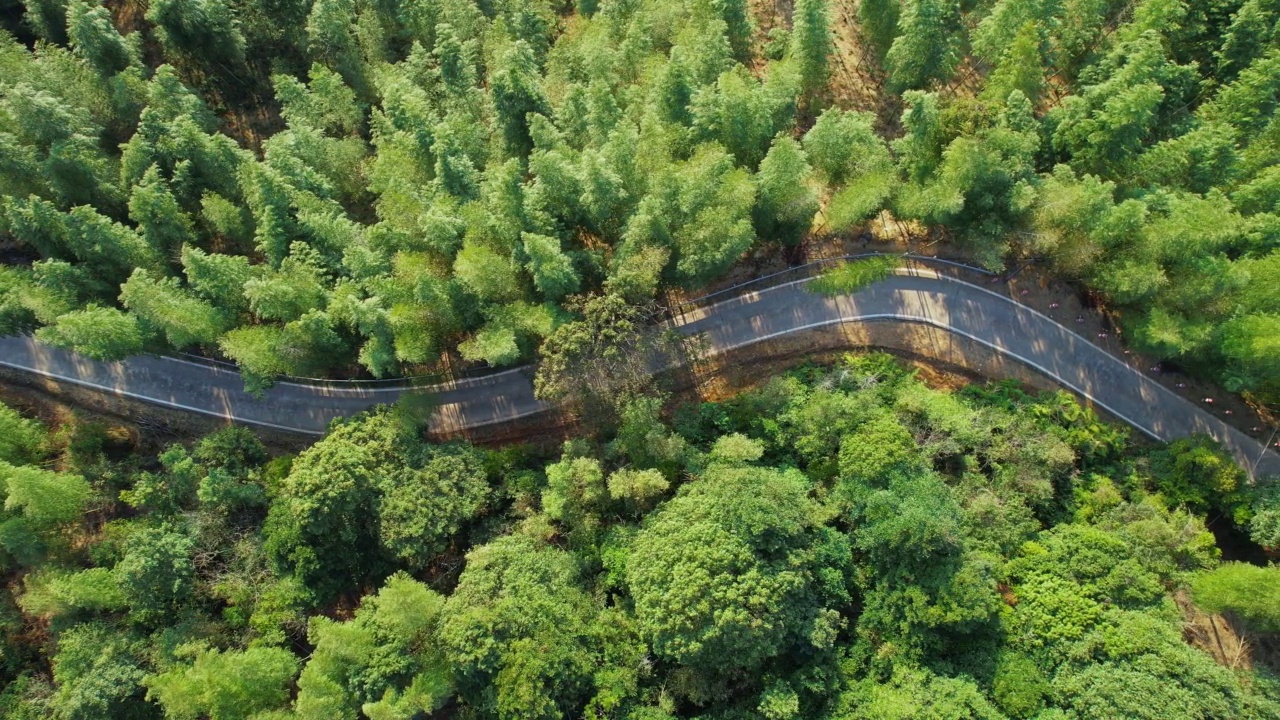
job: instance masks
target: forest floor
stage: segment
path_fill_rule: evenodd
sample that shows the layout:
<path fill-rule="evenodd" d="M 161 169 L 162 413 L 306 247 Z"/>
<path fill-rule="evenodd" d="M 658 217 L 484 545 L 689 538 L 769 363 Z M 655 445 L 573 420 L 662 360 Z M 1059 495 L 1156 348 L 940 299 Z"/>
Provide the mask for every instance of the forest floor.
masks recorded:
<path fill-rule="evenodd" d="M 876 115 L 878 129 L 887 137 L 898 137 L 901 100 L 896 94 L 884 92 L 882 70 L 874 52 L 863 41 L 856 18 L 858 3 L 854 0 L 833 0 L 830 4 L 832 24 L 830 28 L 834 51 L 831 57 L 831 72 L 827 93 L 831 104 L 842 109 L 870 112 Z M 762 58 L 771 33 L 777 28 L 790 28 L 794 0 L 752 0 L 751 9 L 757 25 L 755 55 Z M 814 118 L 802 118 L 801 131 L 808 128 L 804 126 Z"/>
<path fill-rule="evenodd" d="M 854 0 L 834 0 L 831 5 L 833 19 L 832 34 L 835 50 L 831 67 L 829 93 L 833 103 L 840 108 L 874 113 L 877 118 L 877 129 L 887 138 L 895 138 L 901 135 L 900 119 L 902 111 L 901 97 L 897 94 L 884 91 L 884 77 L 880 62 L 875 53 L 861 36 L 860 27 L 856 20 L 857 4 Z"/>

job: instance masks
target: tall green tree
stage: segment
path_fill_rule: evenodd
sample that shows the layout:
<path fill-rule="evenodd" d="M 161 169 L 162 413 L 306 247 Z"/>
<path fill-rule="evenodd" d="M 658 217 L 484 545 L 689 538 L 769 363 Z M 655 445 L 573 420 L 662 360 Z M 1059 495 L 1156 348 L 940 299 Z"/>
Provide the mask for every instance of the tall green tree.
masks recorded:
<path fill-rule="evenodd" d="M 732 154 L 739 164 L 754 169 L 764 156 L 774 135 L 788 127 L 793 120 L 794 101 L 789 94 L 777 93 L 768 80 L 761 82 L 739 65 L 719 77 L 714 86 L 706 86 L 694 96 L 690 108 L 694 121 L 694 126 L 703 139 L 716 141 Z M 786 69 L 776 65 L 771 71 L 770 79 L 786 73 Z"/>
<path fill-rule="evenodd" d="M 0 477 L 4 490 L 4 509 L 9 516 L 0 523 L 0 542 L 12 558 L 25 565 L 35 565 L 51 555 L 55 557 L 65 554 L 65 542 L 59 536 L 70 524 L 81 520 L 92 492 L 88 482 L 80 475 L 54 472 L 31 466 L 15 466 L 0 460 Z"/>
<path fill-rule="evenodd" d="M 829 72 L 829 57 L 835 51 L 831 36 L 829 10 L 826 0 L 798 0 L 793 9 L 789 56 L 797 63 L 800 77 L 801 91 L 811 98 L 821 94 L 826 84 Z"/>
<path fill-rule="evenodd" d="M 932 176 L 923 185 L 908 185 L 895 200 L 901 215 L 953 226 L 987 266 L 997 267 L 1002 263 L 1007 247 L 1006 233 L 1019 224 L 1034 202 L 1034 159 L 1039 139 L 1038 129 L 1027 98 L 1015 90 L 994 127 L 952 140 L 942 153 L 941 162 Z M 915 143 L 926 139 L 909 136 L 899 146 L 915 151 Z"/>
<path fill-rule="evenodd" d="M 473 550 L 457 587 L 445 604 L 439 636 L 457 679 L 460 694 L 496 718 L 559 718 L 591 697 L 593 672 L 600 658 L 594 627 L 597 605 L 578 585 L 577 571 L 571 555 L 521 535 L 510 535 Z"/>
<path fill-rule="evenodd" d="M 112 220 L 87 206 L 79 206 L 67 215 L 65 241 L 70 254 L 78 260 L 87 263 L 94 272 L 105 280 L 119 282 L 126 278 L 136 268 L 158 268 L 161 263 L 161 256 L 136 230 Z"/>
<path fill-rule="evenodd" d="M 560 325 L 547 338 L 540 350 L 541 359 L 534 382 L 537 397 L 552 402 L 568 402 L 571 409 L 593 416 L 607 415 L 620 401 L 643 391 L 649 384 L 651 357 L 661 353 L 666 343 L 646 326 L 644 309 L 615 294 L 586 298 L 578 307 L 582 317 Z"/>
<path fill-rule="evenodd" d="M 260 712 L 280 708 L 288 702 L 288 685 L 298 671 L 298 660 L 290 651 L 281 648 L 259 647 L 241 651 L 201 650 L 190 666 L 184 665 L 147 677 L 144 681 L 148 689 L 148 698 L 158 701 L 168 718 L 189 718 L 206 717 L 212 720 L 247 720 Z"/>
<path fill-rule="evenodd" d="M 959 59 L 959 35 L 960 9 L 957 0 L 903 0 L 901 13 L 898 22 L 898 34 L 885 56 L 889 87 L 898 92 L 910 89 L 923 89 L 933 82 L 948 77 L 954 69 Z"/>
<path fill-rule="evenodd" d="M 533 147 L 526 118 L 531 113 L 549 114 L 549 104 L 543 90 L 533 51 L 525 41 L 518 40 L 503 47 L 491 73 L 490 90 L 497 115 L 497 120 L 508 152 L 515 155 L 524 155 Z"/>
<path fill-rule="evenodd" d="M 1149 31 L 1119 46 L 1098 66 L 1095 83 L 1083 85 L 1078 94 L 1065 98 L 1051 114 L 1054 148 L 1068 154 L 1074 167 L 1078 170 L 1111 177 L 1122 175 L 1134 156 L 1153 141 L 1160 137 L 1173 119 L 1170 114 L 1185 106 L 1194 85 L 1195 73 L 1191 67 L 1177 64 L 1169 58 L 1162 37 L 1153 31 Z"/>
<path fill-rule="evenodd" d="M 874 130 L 874 115 L 831 108 L 824 111 L 803 137 L 804 152 L 822 180 L 829 186 L 834 188 L 855 183 L 866 175 L 893 174 L 892 159 L 888 147 Z"/>
<path fill-rule="evenodd" d="M 376 594 L 366 595 L 352 620 L 338 622 L 318 616 L 312 622 L 307 636 L 315 648 L 297 682 L 296 716 L 307 720 L 354 719 L 358 717 L 397 718 L 435 711 L 454 695 L 451 671 L 439 641 L 439 630 L 445 598 L 401 572 L 391 576 Z"/>
<path fill-rule="evenodd" d="M 142 528 L 131 536 L 128 549 L 115 567 L 114 572 L 128 603 L 131 618 L 144 625 L 161 626 L 174 621 L 179 614 L 187 610 L 195 591 L 195 566 L 192 557 L 196 542 L 190 536 L 173 528 Z"/>
<path fill-rule="evenodd" d="M 272 504 L 264 530 L 266 549 L 283 569 L 304 581 L 320 600 L 331 598 L 341 591 L 376 576 L 385 563 L 379 546 L 377 524 L 370 519 L 376 518 L 378 461 L 374 446 L 366 443 L 374 426 L 356 419 L 335 426 L 326 438 L 298 456 Z"/>
<path fill-rule="evenodd" d="M 713 0 L 695 4 L 698 19 L 717 17 L 724 22 L 728 41 L 735 57 L 744 62 L 750 59 L 750 44 L 755 27 L 749 3 L 744 0 Z"/>
<path fill-rule="evenodd" d="M 245 41 L 234 20 L 231 7 L 222 0 L 193 0 L 189 2 L 178 2 L 174 0 L 157 0 L 148 5 L 146 19 L 155 25 L 157 38 L 170 58 L 195 62 L 203 62 L 212 65 L 217 73 L 233 74 L 245 62 Z"/>
<path fill-rule="evenodd" d="M 128 717 L 143 717 L 154 712 L 154 707 L 145 701 L 145 688 L 141 683 L 146 674 L 147 645 L 137 636 L 103 622 L 89 622 L 69 629 L 58 637 L 57 653 L 52 658 L 53 675 L 58 687 L 47 708 L 70 720 L 89 720 L 93 718 Z"/>
<path fill-rule="evenodd" d="M 147 339 L 136 317 L 112 308 L 90 305 L 81 310 L 72 311 L 58 317 L 54 323 L 38 330 L 35 337 L 44 343 L 69 349 L 97 360 L 119 360 L 142 352 Z"/>
<path fill-rule="evenodd" d="M 794 139 L 780 135 L 775 140 L 755 177 L 757 197 L 752 216 L 758 237 L 777 240 L 784 245 L 797 245 L 808 231 L 818 208 L 817 197 L 809 186 L 811 170 L 804 151 Z"/>
<path fill-rule="evenodd" d="M 335 135 L 345 135 L 358 131 L 364 120 L 364 109 L 358 101 L 353 90 L 347 86 L 341 76 L 323 65 L 317 63 L 310 66 L 308 83 L 304 83 L 289 75 L 274 75 L 272 80 L 276 96 L 282 106 L 281 114 L 290 125 L 304 125 Z"/>
<path fill-rule="evenodd" d="M 60 0 L 24 0 L 25 11 L 24 18 L 25 24 L 40 38 L 50 43 L 63 44 L 67 43 L 67 3 Z"/>
<path fill-rule="evenodd" d="M 169 257 L 185 244 L 195 240 L 193 225 L 160 173 L 159 168 L 153 165 L 134 188 L 129 200 L 129 216 L 138 226 L 146 242 L 159 255 Z"/>
<path fill-rule="evenodd" d="M 38 421 L 24 417 L 7 405 L 0 404 L 0 461 L 16 465 L 33 464 L 42 458 L 45 452 L 46 440 L 46 431 Z"/>
<path fill-rule="evenodd" d="M 137 269 L 121 288 L 120 302 L 145 323 L 164 335 L 170 346 L 180 349 L 196 345 L 213 345 L 228 326 L 227 316 L 214 305 L 194 297 L 181 286 L 177 278 L 155 279 L 142 269 Z"/>
<path fill-rule="evenodd" d="M 1034 104 L 1039 100 L 1044 84 L 1044 64 L 1039 33 L 1034 23 L 1028 21 L 1003 51 L 995 68 L 987 79 L 987 84 L 982 93 L 982 98 L 998 103 L 1005 102 L 1011 93 L 1018 91 Z"/>
<path fill-rule="evenodd" d="M 559 239 L 533 233 L 523 233 L 523 248 L 528 257 L 528 268 L 539 291 L 549 300 L 557 300 L 578 290 L 580 286 L 580 279 L 571 258 L 563 252 Z"/>
<path fill-rule="evenodd" d="M 73 48 L 104 76 L 111 76 L 124 70 L 137 62 L 137 50 L 115 29 L 110 12 L 104 7 L 81 1 L 71 3 L 67 10 L 67 24 L 70 43 Z"/>
<path fill-rule="evenodd" d="M 798 472 L 715 464 L 651 517 L 635 540 L 627 566 L 627 583 L 636 604 L 636 619 L 658 655 L 714 679 L 757 668 L 770 659 L 788 652 L 803 654 L 827 650 L 839 625 L 839 609 L 848 601 L 847 568 L 848 547 L 842 536 L 814 526 L 809 484 Z"/>
<path fill-rule="evenodd" d="M 665 179 L 644 198 L 628 223 L 623 240 L 634 246 L 667 246 L 672 252 L 675 280 L 694 286 L 704 283 L 727 268 L 749 248 L 754 239 L 749 213 L 754 203 L 755 188 L 748 173 L 742 168 L 735 168 L 729 155 L 713 145 L 703 145 L 689 160 L 676 167 L 670 179 Z"/>
<path fill-rule="evenodd" d="M 489 499 L 490 493 L 484 455 L 474 450 L 462 447 L 442 447 L 432 452 L 417 451 L 406 458 L 410 464 L 396 472 L 383 472 L 378 482 L 383 494 L 377 506 L 380 538 L 383 547 L 405 565 L 414 569 L 426 566 L 445 549 L 464 525 L 478 515 Z M 394 464 L 397 458 L 388 457 L 387 462 Z"/>
<path fill-rule="evenodd" d="M 1024 32 L 1029 23 L 1035 33 L 1037 46 L 1047 42 L 1053 24 L 1063 13 L 1063 0 L 1000 0 L 980 22 L 973 32 L 972 41 L 974 53 L 991 64 L 999 62 Z"/>
<path fill-rule="evenodd" d="M 921 470 L 891 466 L 901 461 L 891 464 L 881 476 L 861 482 L 856 474 L 846 478 L 843 490 L 851 500 L 852 543 L 859 556 L 877 570 L 861 577 L 860 587 L 864 608 L 857 621 L 857 634 L 876 647 L 919 659 L 937 651 L 951 632 L 974 632 L 996 617 L 998 601 L 988 567 L 965 556 L 965 540 L 960 530 L 963 516 L 958 501 L 939 478 Z M 841 462 L 844 470 L 869 465 Z M 859 442 L 856 435 L 846 442 Z"/>
<path fill-rule="evenodd" d="M 188 285 L 197 294 L 233 317 L 248 308 L 248 301 L 244 294 L 244 285 L 254 276 L 247 257 L 242 256 L 216 253 L 207 253 L 197 247 L 185 246 L 181 253 L 181 261 Z"/>
<path fill-rule="evenodd" d="M 1280 20 L 1280 7 L 1272 0 L 1245 0 L 1232 16 L 1231 23 L 1224 34 L 1222 44 L 1216 53 L 1217 69 L 1223 81 L 1228 81 L 1269 48 L 1276 36 L 1277 20 Z"/>

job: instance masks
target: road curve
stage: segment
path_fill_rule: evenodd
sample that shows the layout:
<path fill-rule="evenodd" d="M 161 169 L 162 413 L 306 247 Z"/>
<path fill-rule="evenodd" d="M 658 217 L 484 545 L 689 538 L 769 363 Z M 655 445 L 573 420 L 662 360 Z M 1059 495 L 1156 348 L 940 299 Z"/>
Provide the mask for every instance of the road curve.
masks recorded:
<path fill-rule="evenodd" d="M 672 323 L 684 335 L 703 334 L 705 351 L 712 355 L 791 333 L 842 323 L 888 321 L 921 323 L 960 335 L 1026 364 L 1157 440 L 1170 440 L 1200 432 L 1216 438 L 1256 477 L 1280 474 L 1280 455 L 1211 415 L 1045 315 L 984 288 L 926 270 L 904 269 L 897 275 L 852 294 L 830 299 L 807 291 L 805 279 L 746 294 L 686 313 Z M 38 344 L 29 337 L 0 337 L 0 365 L 169 407 L 222 417 L 250 424 L 310 434 L 322 434 L 331 420 L 398 399 L 409 384 L 371 387 L 279 382 L 259 400 L 245 392 L 237 372 L 169 357 L 141 356 L 107 364 Z M 549 407 L 534 397 L 529 367 L 420 388 L 433 394 L 440 404 L 431 422 L 434 429 L 459 430 L 499 423 L 543 412 Z"/>

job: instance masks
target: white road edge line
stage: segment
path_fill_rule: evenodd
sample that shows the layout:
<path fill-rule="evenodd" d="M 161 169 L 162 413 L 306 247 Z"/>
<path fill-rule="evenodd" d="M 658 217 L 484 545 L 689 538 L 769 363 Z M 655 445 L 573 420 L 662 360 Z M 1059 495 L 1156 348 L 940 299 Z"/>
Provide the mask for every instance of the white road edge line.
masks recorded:
<path fill-rule="evenodd" d="M 111 393 L 117 395 L 181 410 L 193 412 L 226 420 L 297 433 L 320 436 L 324 435 L 326 431 L 317 431 L 243 418 L 203 408 L 195 407 L 151 396 L 147 396 L 94 382 L 80 379 L 62 376 L 44 370 L 22 366 L 0 359 L 0 365 L 52 378 L 56 380 Z"/>
<path fill-rule="evenodd" d="M 1101 407 L 1111 414 L 1156 440 L 1168 440 L 1157 435 L 1155 431 L 1117 411 L 1105 402 L 1034 361 L 995 343 L 928 317 L 893 313 L 876 314 L 832 319 L 790 328 L 717 348 L 715 355 L 789 334 L 832 325 L 883 320 L 897 320 L 924 324 L 966 338 L 1026 365 Z M 905 277 L 921 277 L 977 290 L 1012 306 L 1016 312 L 1034 316 L 1072 338 L 1078 339 L 1099 356 L 1135 375 L 1144 386 L 1154 388 L 1198 414 L 1218 423 L 1229 433 L 1235 429 L 1202 410 L 1196 405 L 1042 312 L 974 283 L 926 269 L 898 268 L 894 274 Z M 0 365 L 150 403 L 233 421 L 308 435 L 323 435 L 325 431 L 318 431 L 253 420 L 132 392 L 97 382 L 64 376 L 49 371 L 0 360 Z M 407 390 L 438 392 L 485 384 L 503 376 L 527 371 L 533 365 L 523 365 L 488 375 L 418 387 L 409 382 L 400 385 L 370 388 L 354 388 L 284 381 L 275 384 L 300 388 L 325 394 L 367 397 L 378 394 L 400 394 Z M 754 302 L 764 295 L 812 282 L 817 277 L 808 277 L 746 293 L 695 309 L 702 319 L 721 306 Z M 481 427 L 541 414 L 553 408 L 544 408 L 463 426 L 460 430 Z M 231 369 L 168 356 L 154 356 L 161 360 L 194 366 L 220 374 L 240 374 Z M 675 320 L 663 323 L 677 329 L 696 322 Z M 1242 433 L 1238 433 L 1245 442 L 1257 442 Z M 1271 450 L 1266 446 L 1262 446 L 1261 459 Z M 856 291 L 839 297 L 856 296 Z"/>

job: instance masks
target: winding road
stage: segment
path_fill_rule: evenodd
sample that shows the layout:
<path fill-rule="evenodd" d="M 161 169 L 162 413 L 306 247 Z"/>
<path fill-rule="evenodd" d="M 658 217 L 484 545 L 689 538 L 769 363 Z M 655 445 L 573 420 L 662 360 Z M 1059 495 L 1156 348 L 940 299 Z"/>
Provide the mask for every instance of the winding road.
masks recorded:
<path fill-rule="evenodd" d="M 1280 474 L 1280 455 L 1211 415 L 1045 315 L 977 285 L 922 269 L 902 269 L 894 276 L 849 295 L 829 299 L 809 292 L 803 279 L 742 295 L 688 312 L 671 323 L 683 335 L 703 334 L 706 354 L 713 355 L 780 336 L 843 323 L 888 321 L 924 324 L 961 336 L 1027 365 L 1155 439 L 1170 440 L 1196 433 L 1208 434 L 1221 442 L 1254 477 Z M 21 337 L 0 337 L 0 365 L 135 399 L 265 427 L 321 435 L 331 420 L 398 399 L 411 385 L 368 386 L 279 382 L 259 400 L 245 392 L 238 372 L 170 357 L 141 356 L 114 363 L 98 362 Z M 437 430 L 464 430 L 527 417 L 550 409 L 535 397 L 528 367 L 416 389 L 431 393 L 439 403 L 430 425 Z"/>

